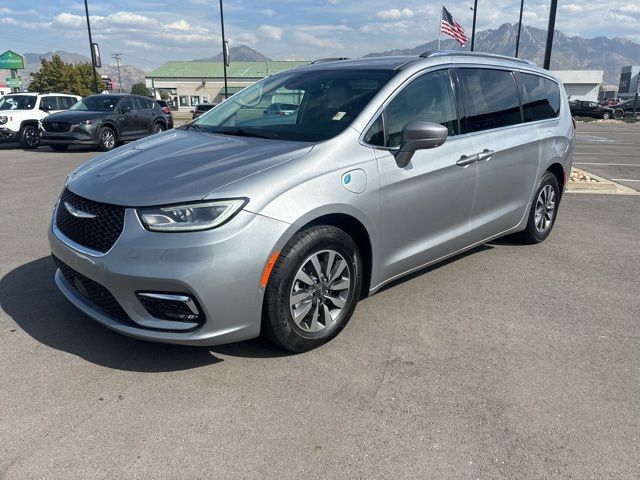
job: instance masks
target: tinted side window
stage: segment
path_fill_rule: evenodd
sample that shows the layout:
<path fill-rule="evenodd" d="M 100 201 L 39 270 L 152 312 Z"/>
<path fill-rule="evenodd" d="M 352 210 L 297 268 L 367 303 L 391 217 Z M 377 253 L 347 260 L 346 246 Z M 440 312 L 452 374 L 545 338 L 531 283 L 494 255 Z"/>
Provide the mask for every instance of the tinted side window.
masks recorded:
<path fill-rule="evenodd" d="M 485 69 L 463 68 L 458 70 L 458 75 L 460 82 L 460 93 L 464 104 L 465 114 L 462 124 L 463 132 L 468 133 L 518 124 L 522 122 L 519 99 L 512 73 L 508 71 Z"/>
<path fill-rule="evenodd" d="M 56 102 L 57 97 L 51 96 L 47 97 L 42 97 L 41 100 L 40 105 L 40 109 L 41 109 L 45 111 L 54 110 L 58 110 L 57 100 Z"/>
<path fill-rule="evenodd" d="M 146 99 L 141 98 L 137 97 L 134 97 L 133 100 L 134 105 L 136 110 L 142 110 L 147 109 L 149 108 Z"/>
<path fill-rule="evenodd" d="M 527 122 L 553 118 L 559 116 L 560 106 L 560 93 L 558 85 L 553 81 L 537 75 L 530 74 L 518 73 L 519 84 L 521 93 L 524 121 Z"/>
<path fill-rule="evenodd" d="M 63 97 L 58 97 L 58 99 L 59 105 L 61 109 L 68 109 L 70 108 L 77 102 L 75 98 L 71 97 L 65 97 L 67 96 Z"/>
<path fill-rule="evenodd" d="M 127 107 L 133 110 L 133 104 L 130 98 L 124 98 L 120 103 L 119 108 L 122 109 Z"/>
<path fill-rule="evenodd" d="M 411 121 L 421 121 L 437 123 L 447 127 L 450 135 L 458 134 L 458 124 L 456 108 L 449 73 L 446 69 L 422 75 L 403 88 L 391 101 L 387 106 L 385 110 L 387 129 L 387 139 L 385 145 L 380 118 L 375 122 L 365 136 L 365 140 L 374 145 L 386 146 L 391 148 L 400 146 L 402 138 L 402 128 Z"/>
<path fill-rule="evenodd" d="M 146 105 L 147 105 L 147 109 L 153 109 L 155 105 L 157 105 L 153 100 L 149 99 L 145 99 Z"/>

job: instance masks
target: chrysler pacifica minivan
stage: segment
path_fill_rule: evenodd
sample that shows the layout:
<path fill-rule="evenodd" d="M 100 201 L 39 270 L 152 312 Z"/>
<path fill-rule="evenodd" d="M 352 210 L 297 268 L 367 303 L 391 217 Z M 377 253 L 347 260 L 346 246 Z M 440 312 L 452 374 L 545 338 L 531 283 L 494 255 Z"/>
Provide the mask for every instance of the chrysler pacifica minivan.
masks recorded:
<path fill-rule="evenodd" d="M 280 72 L 253 84 L 186 126 L 129 144 L 94 158 L 71 173 L 54 210 L 49 238 L 57 269 L 55 280 L 62 293 L 83 312 L 111 329 L 136 338 L 172 343 L 210 345 L 245 340 L 262 334 L 285 349 L 301 352 L 315 347 L 334 337 L 348 323 L 359 299 L 375 293 L 391 281 L 503 235 L 514 234 L 525 244 L 544 241 L 552 230 L 571 165 L 575 133 L 563 85 L 548 72 L 520 59 L 442 50 L 417 56 L 371 58 L 317 63 Z M 265 115 L 275 102 L 297 105 L 290 115 Z"/>

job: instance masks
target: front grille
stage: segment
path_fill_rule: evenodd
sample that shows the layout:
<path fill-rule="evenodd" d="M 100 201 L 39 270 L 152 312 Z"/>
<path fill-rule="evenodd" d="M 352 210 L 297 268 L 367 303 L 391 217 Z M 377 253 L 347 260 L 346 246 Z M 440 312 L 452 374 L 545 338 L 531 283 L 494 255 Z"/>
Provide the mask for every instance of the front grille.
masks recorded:
<path fill-rule="evenodd" d="M 42 125 L 45 131 L 55 133 L 62 133 L 69 132 L 71 128 L 71 123 L 67 122 L 60 122 L 42 121 Z"/>
<path fill-rule="evenodd" d="M 54 262 L 64 277 L 71 286 L 94 305 L 108 315 L 126 323 L 132 323 L 130 318 L 112 294 L 105 287 L 74 270 L 52 254 Z"/>
<path fill-rule="evenodd" d="M 73 241 L 85 247 L 103 253 L 107 252 L 113 245 L 123 231 L 125 209 L 123 207 L 95 202 L 79 196 L 65 188 L 59 202 L 56 215 L 56 225 L 59 231 Z M 66 207 L 65 202 L 82 213 L 95 215 L 95 218 L 83 218 L 72 215 Z"/>

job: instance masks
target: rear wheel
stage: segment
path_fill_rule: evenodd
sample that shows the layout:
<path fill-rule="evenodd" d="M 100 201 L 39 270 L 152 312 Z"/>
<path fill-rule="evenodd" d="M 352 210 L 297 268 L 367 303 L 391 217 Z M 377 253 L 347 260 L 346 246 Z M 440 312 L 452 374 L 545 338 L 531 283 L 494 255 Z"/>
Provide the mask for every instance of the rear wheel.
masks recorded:
<path fill-rule="evenodd" d="M 56 144 L 54 145 L 50 145 L 50 149 L 51 148 L 56 151 L 65 151 L 68 149 L 69 145 L 67 144 Z"/>
<path fill-rule="evenodd" d="M 164 131 L 165 129 L 163 125 L 159 123 L 155 123 L 153 127 L 152 132 L 154 134 L 160 133 Z"/>
<path fill-rule="evenodd" d="M 624 111 L 620 109 L 616 109 L 613 114 L 615 119 L 620 119 L 624 117 Z"/>
<path fill-rule="evenodd" d="M 117 141 L 116 135 L 114 131 L 109 127 L 102 127 L 98 133 L 98 146 L 101 151 L 107 151 L 111 150 L 116 147 Z"/>
<path fill-rule="evenodd" d="M 545 172 L 536 191 L 532 205 L 529 213 L 527 226 L 525 230 L 519 234 L 519 239 L 525 243 L 533 244 L 543 242 L 549 235 L 554 225 L 557 213 L 560 197 L 560 189 L 556 176 L 549 172 Z"/>
<path fill-rule="evenodd" d="M 38 147 L 40 143 L 41 139 L 40 133 L 36 127 L 32 125 L 27 125 L 22 127 L 20 131 L 19 137 L 19 141 L 22 147 L 26 149 L 33 149 Z"/>
<path fill-rule="evenodd" d="M 611 114 L 608 112 L 604 112 L 602 116 L 603 119 L 606 120 L 610 119 L 611 118 Z"/>
<path fill-rule="evenodd" d="M 322 225 L 309 228 L 295 234 L 283 249 L 271 273 L 265 292 L 262 333 L 270 340 L 285 349 L 295 352 L 304 352 L 322 345 L 337 335 L 350 320 L 361 292 L 362 278 L 362 267 L 361 258 L 356 244 L 343 230 L 330 226 Z"/>

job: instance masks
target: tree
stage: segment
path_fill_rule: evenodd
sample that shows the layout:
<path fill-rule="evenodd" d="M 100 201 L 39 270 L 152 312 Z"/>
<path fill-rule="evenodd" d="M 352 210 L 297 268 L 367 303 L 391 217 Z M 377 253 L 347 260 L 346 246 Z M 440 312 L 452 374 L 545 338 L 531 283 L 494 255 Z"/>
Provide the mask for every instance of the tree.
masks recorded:
<path fill-rule="evenodd" d="M 139 82 L 132 85 L 131 92 L 132 94 L 144 96 L 150 96 L 150 93 L 144 82 Z"/>
<path fill-rule="evenodd" d="M 54 54 L 50 60 L 41 57 L 41 66 L 39 70 L 31 73 L 31 80 L 28 91 L 65 93 L 83 96 L 90 95 L 93 91 L 93 67 L 88 63 L 76 65 L 64 62 L 59 55 Z"/>

